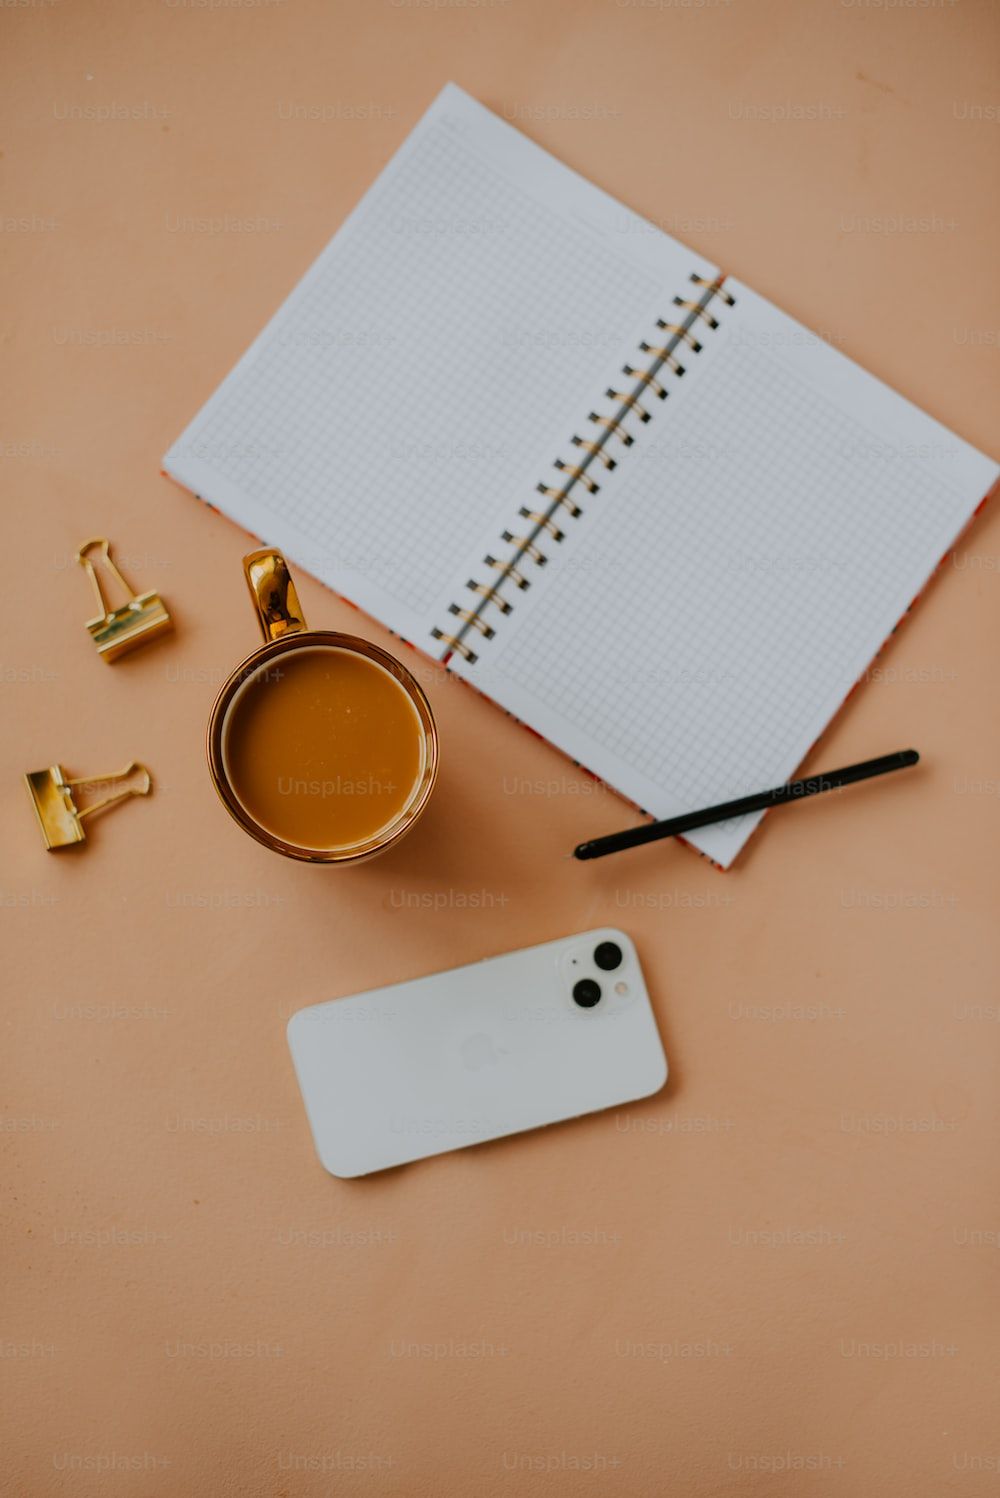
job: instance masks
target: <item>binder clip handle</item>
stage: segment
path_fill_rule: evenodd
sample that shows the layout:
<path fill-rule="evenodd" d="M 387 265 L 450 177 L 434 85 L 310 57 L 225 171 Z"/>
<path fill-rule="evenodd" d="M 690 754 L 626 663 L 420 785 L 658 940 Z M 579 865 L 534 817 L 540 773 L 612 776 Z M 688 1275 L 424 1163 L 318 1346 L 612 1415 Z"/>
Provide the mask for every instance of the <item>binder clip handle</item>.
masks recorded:
<path fill-rule="evenodd" d="M 110 616 L 112 611 L 101 586 L 100 578 L 89 553 L 97 548 L 102 563 L 117 581 L 130 603 L 134 601 L 137 596 L 124 577 L 111 556 L 111 544 L 109 539 L 104 537 L 95 537 L 83 543 L 76 554 L 76 560 L 86 571 L 96 598 L 101 617 L 105 618 Z"/>
<path fill-rule="evenodd" d="M 80 821 L 107 809 L 134 795 L 145 796 L 150 793 L 152 786 L 152 779 L 148 768 L 140 762 L 133 761 L 120 770 L 107 775 L 83 777 L 68 780 L 66 784 L 72 787 L 109 783 L 126 779 L 137 773 L 142 777 L 139 784 L 125 787 L 86 807 L 76 814 Z"/>

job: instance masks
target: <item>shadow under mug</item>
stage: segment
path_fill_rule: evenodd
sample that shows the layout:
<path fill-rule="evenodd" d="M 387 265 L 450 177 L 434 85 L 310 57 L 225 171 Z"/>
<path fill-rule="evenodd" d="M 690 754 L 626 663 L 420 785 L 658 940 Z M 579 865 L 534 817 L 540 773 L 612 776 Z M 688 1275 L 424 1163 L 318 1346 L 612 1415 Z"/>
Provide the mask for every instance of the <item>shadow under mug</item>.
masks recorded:
<path fill-rule="evenodd" d="M 435 783 L 438 767 L 438 738 L 434 718 L 426 695 L 409 671 L 394 657 L 369 641 L 339 632 L 308 629 L 283 555 L 266 547 L 243 558 L 244 571 L 264 637 L 264 644 L 242 661 L 220 689 L 209 720 L 207 742 L 208 763 L 214 786 L 227 810 L 243 830 L 265 846 L 288 857 L 314 863 L 337 864 L 357 863 L 369 859 L 395 845 L 414 825 L 426 807 Z M 337 848 L 310 848 L 283 840 L 254 819 L 235 793 L 226 768 L 224 752 L 226 720 L 239 688 L 264 667 L 290 652 L 319 646 L 334 648 L 366 658 L 385 669 L 406 693 L 418 717 L 423 739 L 422 771 L 409 800 L 395 818 L 366 840 Z"/>

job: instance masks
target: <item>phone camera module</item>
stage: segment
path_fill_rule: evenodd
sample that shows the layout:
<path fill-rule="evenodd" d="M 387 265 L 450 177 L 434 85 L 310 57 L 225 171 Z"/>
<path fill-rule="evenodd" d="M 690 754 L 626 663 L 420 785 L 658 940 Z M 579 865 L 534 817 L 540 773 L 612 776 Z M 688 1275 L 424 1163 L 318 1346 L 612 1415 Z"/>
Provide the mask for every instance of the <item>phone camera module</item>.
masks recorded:
<path fill-rule="evenodd" d="M 594 953 L 594 960 L 598 968 L 604 971 L 613 971 L 619 967 L 623 960 L 623 954 L 621 949 L 615 942 L 605 941 L 598 944 Z"/>
<path fill-rule="evenodd" d="M 574 1001 L 578 1006 L 588 1009 L 593 1007 L 601 1001 L 602 991 L 599 984 L 594 979 L 584 978 L 575 983 L 572 991 Z"/>

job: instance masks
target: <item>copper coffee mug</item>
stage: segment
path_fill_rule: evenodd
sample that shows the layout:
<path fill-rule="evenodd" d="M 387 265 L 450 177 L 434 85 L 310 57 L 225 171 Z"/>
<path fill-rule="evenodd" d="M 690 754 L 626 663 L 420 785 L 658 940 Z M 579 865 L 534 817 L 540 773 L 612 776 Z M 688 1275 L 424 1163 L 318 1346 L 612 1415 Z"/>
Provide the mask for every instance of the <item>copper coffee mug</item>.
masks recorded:
<path fill-rule="evenodd" d="M 373 857 L 396 844 L 416 823 L 426 806 L 435 783 L 438 766 L 438 738 L 433 714 L 424 692 L 409 671 L 397 659 L 367 640 L 333 631 L 308 629 L 285 561 L 281 553 L 265 547 L 244 557 L 244 570 L 265 641 L 236 668 L 219 692 L 209 720 L 207 742 L 209 767 L 215 788 L 230 814 L 243 829 L 263 845 L 289 857 L 313 863 L 340 864 L 356 863 Z M 409 800 L 394 819 L 367 840 L 341 848 L 316 849 L 287 842 L 256 821 L 236 795 L 227 772 L 224 755 L 224 735 L 228 713 L 240 688 L 264 666 L 276 662 L 290 652 L 316 646 L 332 647 L 364 657 L 385 669 L 406 692 L 419 720 L 423 741 L 422 769 Z"/>

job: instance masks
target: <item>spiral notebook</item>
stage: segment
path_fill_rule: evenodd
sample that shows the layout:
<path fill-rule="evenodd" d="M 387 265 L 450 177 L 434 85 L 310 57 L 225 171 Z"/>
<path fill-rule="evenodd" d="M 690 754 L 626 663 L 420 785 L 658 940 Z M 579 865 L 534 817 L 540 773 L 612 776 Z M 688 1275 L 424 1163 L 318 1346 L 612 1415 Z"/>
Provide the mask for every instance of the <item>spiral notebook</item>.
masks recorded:
<path fill-rule="evenodd" d="M 788 780 L 997 479 L 997 466 L 744 286 L 587 183 L 453 85 L 447 86 L 297 287 L 164 459 L 171 476 L 473 685 L 650 814 L 662 818 Z M 692 833 L 688 841 L 726 867 L 760 819 L 748 817 Z"/>

